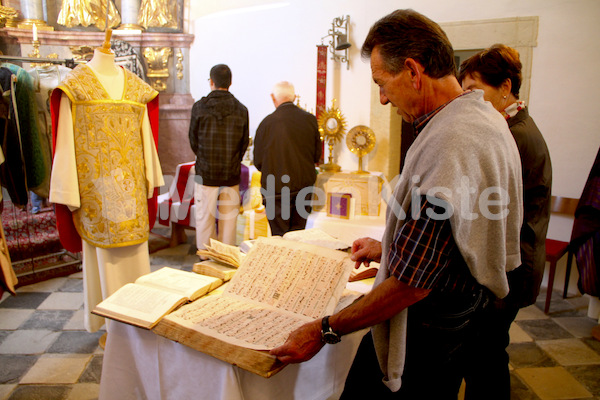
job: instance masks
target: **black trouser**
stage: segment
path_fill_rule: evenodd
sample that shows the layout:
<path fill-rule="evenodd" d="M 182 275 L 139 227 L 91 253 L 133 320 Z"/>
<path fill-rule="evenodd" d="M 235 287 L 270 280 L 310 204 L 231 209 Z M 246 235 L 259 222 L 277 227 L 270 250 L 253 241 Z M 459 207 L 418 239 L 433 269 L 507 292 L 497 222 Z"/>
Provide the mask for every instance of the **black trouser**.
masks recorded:
<path fill-rule="evenodd" d="M 398 392 L 391 392 L 382 382 L 383 373 L 381 373 L 370 334 L 363 339 L 349 373 L 341 399 L 345 400 L 366 398 L 383 399 L 430 399 L 438 400 L 451 399 L 456 400 L 463 376 L 468 353 L 468 344 L 480 335 L 490 301 L 491 296 L 485 287 L 470 294 L 459 296 L 439 296 L 431 295 L 410 307 L 408 313 L 407 339 L 405 368 L 402 377 L 402 386 Z"/>
<path fill-rule="evenodd" d="M 291 194 L 289 197 L 289 202 L 286 200 L 282 201 L 281 195 L 277 195 L 273 197 L 264 198 L 264 203 L 267 211 L 267 215 L 272 235 L 277 235 L 281 236 L 287 232 L 297 230 L 305 229 L 307 218 L 311 211 L 311 207 L 307 206 L 302 209 L 303 212 L 299 213 L 296 206 L 296 200 L 297 194 Z"/>
<path fill-rule="evenodd" d="M 519 310 L 518 306 L 507 306 L 497 301 L 495 305 L 487 314 L 482 334 L 470 346 L 469 362 L 467 364 L 464 377 L 466 386 L 465 400 L 489 399 L 494 400 L 510 400 L 510 390 L 509 354 L 505 351 L 510 342 L 509 329 Z"/>

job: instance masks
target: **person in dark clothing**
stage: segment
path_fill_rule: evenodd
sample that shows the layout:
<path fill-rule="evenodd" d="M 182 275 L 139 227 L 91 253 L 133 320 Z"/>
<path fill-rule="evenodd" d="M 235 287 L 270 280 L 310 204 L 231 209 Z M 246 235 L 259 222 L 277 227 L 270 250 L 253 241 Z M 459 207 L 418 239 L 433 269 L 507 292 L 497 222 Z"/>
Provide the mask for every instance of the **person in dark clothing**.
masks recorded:
<path fill-rule="evenodd" d="M 212 236 L 220 241 L 227 244 L 235 244 L 236 236 L 236 222 L 240 204 L 239 188 L 241 171 L 241 162 L 249 143 L 249 121 L 247 108 L 228 91 L 232 80 L 231 71 L 227 65 L 219 64 L 211 68 L 209 81 L 211 92 L 193 105 L 189 130 L 190 145 L 196 156 L 195 172 L 196 178 L 194 195 L 195 199 L 196 245 L 198 249 L 204 249 Z M 215 221 L 218 217 L 218 230 L 215 236 Z"/>
<path fill-rule="evenodd" d="M 509 358 L 506 348 L 509 343 L 509 329 L 520 308 L 533 304 L 538 296 L 545 266 L 545 242 L 550 214 L 552 172 L 550 156 L 545 140 L 531 117 L 524 102 L 519 100 L 519 92 L 521 85 L 521 64 L 517 50 L 501 44 L 497 44 L 487 49 L 479 52 L 463 62 L 460 67 L 459 80 L 464 90 L 480 89 L 484 91 L 484 99 L 490 102 L 506 119 L 519 151 L 522 167 L 524 218 L 520 234 L 521 266 L 507 273 L 510 291 L 507 297 L 496 301 L 493 312 L 488 315 L 489 319 L 486 331 L 473 346 L 473 358 L 470 371 L 465 377 L 466 387 L 466 399 L 510 399 L 510 377 L 508 367 Z"/>
<path fill-rule="evenodd" d="M 316 178 L 315 164 L 321 157 L 321 142 L 316 117 L 293 104 L 295 97 L 294 86 L 288 82 L 280 82 L 275 85 L 271 96 L 276 109 L 261 122 L 256 132 L 254 147 L 254 164 L 261 173 L 261 183 L 266 205 L 267 216 L 273 235 L 282 235 L 289 231 L 304 229 L 310 210 L 309 188 L 314 185 Z"/>

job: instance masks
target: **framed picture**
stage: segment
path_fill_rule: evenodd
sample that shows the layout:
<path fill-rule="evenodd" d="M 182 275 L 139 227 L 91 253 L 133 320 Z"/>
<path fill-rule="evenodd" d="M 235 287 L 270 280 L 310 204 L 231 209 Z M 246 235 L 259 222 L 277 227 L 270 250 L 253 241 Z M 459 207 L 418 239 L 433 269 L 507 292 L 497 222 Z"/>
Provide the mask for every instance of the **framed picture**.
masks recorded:
<path fill-rule="evenodd" d="M 339 193 L 331 192 L 327 194 L 327 200 L 326 204 L 327 216 L 348 219 L 353 218 L 354 214 L 354 205 L 355 201 L 350 193 Z"/>

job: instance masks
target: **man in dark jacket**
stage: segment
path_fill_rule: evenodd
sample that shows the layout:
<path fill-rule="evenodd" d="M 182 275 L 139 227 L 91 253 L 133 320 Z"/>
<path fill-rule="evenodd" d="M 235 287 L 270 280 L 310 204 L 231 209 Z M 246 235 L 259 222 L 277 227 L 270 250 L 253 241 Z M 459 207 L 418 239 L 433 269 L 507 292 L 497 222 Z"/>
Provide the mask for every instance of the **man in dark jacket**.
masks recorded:
<path fill-rule="evenodd" d="M 236 221 L 240 206 L 239 188 L 241 169 L 241 161 L 249 143 L 248 109 L 229 92 L 232 78 L 231 70 L 227 65 L 219 64 L 211 68 L 209 81 L 211 92 L 193 105 L 189 131 L 190 146 L 196 155 L 195 212 L 197 249 L 204 249 L 210 238 L 214 237 L 226 244 L 235 244 L 236 236 Z M 218 218 L 218 234 L 215 236 L 215 222 Z"/>
<path fill-rule="evenodd" d="M 301 190 L 313 186 L 316 179 L 315 163 L 319 161 L 321 154 L 321 142 L 316 117 L 294 105 L 295 93 L 293 84 L 286 82 L 280 82 L 275 85 L 271 96 L 276 110 L 262 121 L 256 132 L 254 148 L 254 164 L 261 173 L 261 184 L 265 198 L 267 215 L 273 235 L 282 235 L 288 231 L 304 229 L 310 209 L 310 190 Z"/>

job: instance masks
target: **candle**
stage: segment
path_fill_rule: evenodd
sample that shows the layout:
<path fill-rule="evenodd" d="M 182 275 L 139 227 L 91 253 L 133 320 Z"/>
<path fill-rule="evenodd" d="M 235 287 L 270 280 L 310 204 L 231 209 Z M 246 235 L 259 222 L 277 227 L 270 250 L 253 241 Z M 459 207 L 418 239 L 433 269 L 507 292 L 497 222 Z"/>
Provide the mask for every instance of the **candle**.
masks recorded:
<path fill-rule="evenodd" d="M 37 27 L 35 23 L 34 23 L 32 28 L 33 30 L 33 41 L 37 41 L 38 39 L 37 31 Z"/>

